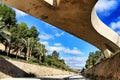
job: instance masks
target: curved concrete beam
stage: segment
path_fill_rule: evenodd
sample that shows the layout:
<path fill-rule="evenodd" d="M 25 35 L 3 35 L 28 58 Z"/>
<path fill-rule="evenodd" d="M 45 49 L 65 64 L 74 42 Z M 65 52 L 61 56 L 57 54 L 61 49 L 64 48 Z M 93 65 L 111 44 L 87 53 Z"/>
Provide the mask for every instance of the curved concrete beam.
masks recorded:
<path fill-rule="evenodd" d="M 117 45 L 120 46 L 120 45 L 118 45 L 119 39 L 120 38 L 118 34 L 111 29 L 100 20 L 100 17 L 99 19 L 96 13 L 96 9 L 94 7 L 91 15 L 91 19 L 93 26 L 98 33 L 104 37 L 109 40 L 113 43 Z"/>
<path fill-rule="evenodd" d="M 111 34 L 111 30 L 104 27 L 104 28 L 108 30 L 107 32 L 105 31 L 101 31 L 104 29 L 100 28 L 105 25 L 99 20 L 99 19 L 96 15 L 95 11 L 93 10 L 92 16 L 92 20 L 93 26 L 91 23 L 91 13 L 94 6 L 98 0 L 61 0 L 61 1 L 58 8 L 55 8 L 45 3 L 44 0 L 19 0 L 21 1 L 15 0 L 0 0 L 0 1 L 10 5 L 36 17 L 57 27 L 67 32 L 72 34 L 77 37 L 82 39 L 92 44 L 98 48 L 103 51 L 107 49 L 108 49 L 113 52 L 119 51 L 120 47 L 116 44 L 118 40 L 117 34 L 112 31 L 112 33 Z M 98 19 L 93 21 L 93 18 Z M 104 34 L 107 33 L 109 34 Z M 98 24 L 95 24 L 96 23 Z M 98 25 L 100 26 L 97 26 Z"/>
<path fill-rule="evenodd" d="M 91 18 L 92 23 L 95 30 L 102 36 L 110 41 L 111 41 L 112 44 L 116 45 L 118 45 L 116 46 L 120 48 L 120 36 L 106 25 L 103 23 L 97 15 L 95 6 L 92 11 Z M 116 52 L 120 50 L 119 49 L 114 51 L 114 48 L 113 50 L 114 46 L 112 49 L 112 45 L 111 45 L 107 43 L 104 45 L 106 45 L 106 49 L 103 51 L 106 57 L 109 57 L 111 54 L 111 52 L 118 53 Z"/>

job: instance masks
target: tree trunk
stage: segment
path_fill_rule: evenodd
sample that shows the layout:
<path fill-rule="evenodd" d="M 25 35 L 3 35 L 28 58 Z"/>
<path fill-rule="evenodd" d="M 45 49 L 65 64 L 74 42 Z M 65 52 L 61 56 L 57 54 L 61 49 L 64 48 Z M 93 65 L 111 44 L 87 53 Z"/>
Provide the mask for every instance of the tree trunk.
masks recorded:
<path fill-rule="evenodd" d="M 10 55 L 11 46 L 9 44 L 8 48 L 8 52 Z"/>
<path fill-rule="evenodd" d="M 16 60 L 18 57 L 18 48 L 16 51 Z"/>
<path fill-rule="evenodd" d="M 32 54 L 32 47 L 29 52 L 29 58 L 31 58 Z"/>
<path fill-rule="evenodd" d="M 30 48 L 27 48 L 26 59 L 28 62 L 29 56 Z"/>
<path fill-rule="evenodd" d="M 7 55 L 8 57 L 9 55 L 9 47 L 7 45 L 5 53 L 6 51 Z"/>
<path fill-rule="evenodd" d="M 5 52 L 7 52 L 7 46 L 5 42 Z"/>
<path fill-rule="evenodd" d="M 39 55 L 39 63 L 41 63 L 41 55 Z"/>
<path fill-rule="evenodd" d="M 10 50 L 9 52 L 10 49 L 10 45 L 7 44 L 9 43 L 5 43 L 5 51 L 7 54 L 8 57 L 9 55 Z"/>

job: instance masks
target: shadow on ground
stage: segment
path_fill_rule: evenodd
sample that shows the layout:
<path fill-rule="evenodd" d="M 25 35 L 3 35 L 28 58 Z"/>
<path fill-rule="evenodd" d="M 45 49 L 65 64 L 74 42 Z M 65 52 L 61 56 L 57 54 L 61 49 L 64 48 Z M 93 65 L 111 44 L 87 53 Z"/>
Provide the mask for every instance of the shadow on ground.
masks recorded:
<path fill-rule="evenodd" d="M 12 77 L 23 77 L 28 74 L 29 73 L 27 73 L 14 65 L 11 63 L 7 61 L 7 60 L 0 56 L 0 72 L 1 72 Z"/>
<path fill-rule="evenodd" d="M 1 56 L 0 57 L 0 72 L 1 72 L 12 77 L 18 77 L 16 78 L 27 77 L 34 77 L 36 76 L 30 73 L 28 73 L 19 68 L 13 64 L 11 63 Z M 0 50 L 0 55 L 6 55 L 6 53 Z M 1 76 L 0 76 L 1 79 L 3 77 Z"/>

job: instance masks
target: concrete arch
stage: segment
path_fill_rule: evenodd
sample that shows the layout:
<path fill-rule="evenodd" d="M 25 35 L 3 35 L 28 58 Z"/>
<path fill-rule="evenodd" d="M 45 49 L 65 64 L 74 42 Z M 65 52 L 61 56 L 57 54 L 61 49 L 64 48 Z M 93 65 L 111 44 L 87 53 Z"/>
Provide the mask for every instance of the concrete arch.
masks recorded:
<path fill-rule="evenodd" d="M 98 16 L 97 16 L 95 7 L 94 7 L 91 14 L 91 19 L 93 27 L 98 33 L 112 42 L 117 45 L 120 46 L 118 42 L 119 42 L 119 40 L 120 36 L 106 25 L 102 22 Z"/>
<path fill-rule="evenodd" d="M 116 47 L 120 48 L 120 37 L 116 32 L 111 29 L 101 21 L 99 17 L 97 15 L 96 8 L 94 7 L 91 14 L 91 21 L 94 29 L 102 36 L 110 41 L 111 41 L 112 44 L 116 45 Z M 110 56 L 111 52 L 117 53 L 116 52 L 118 51 L 116 50 L 115 50 L 111 47 L 113 46 L 107 43 L 105 43 L 106 49 L 102 52 L 106 53 L 106 55 L 105 53 L 106 57 Z"/>

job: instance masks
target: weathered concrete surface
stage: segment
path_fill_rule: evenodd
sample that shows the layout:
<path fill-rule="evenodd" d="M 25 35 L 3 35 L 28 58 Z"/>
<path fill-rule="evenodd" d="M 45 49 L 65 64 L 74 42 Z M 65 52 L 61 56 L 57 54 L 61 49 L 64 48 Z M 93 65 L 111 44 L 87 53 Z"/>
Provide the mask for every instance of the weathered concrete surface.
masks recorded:
<path fill-rule="evenodd" d="M 42 0 L 19 0 L 21 1 L 15 0 L 0 0 L 0 1 L 10 5 L 21 10 L 34 16 L 55 26 L 72 34 L 92 44 L 98 48 L 103 51 L 109 48 L 110 51 L 114 53 L 119 50 L 119 46 L 114 43 L 115 42 L 110 40 L 112 39 L 106 38 L 106 36 L 101 35 L 98 31 L 97 32 L 93 26 L 92 27 L 91 20 L 91 13 L 94 6 L 98 0 L 61 0 L 60 4 L 58 8 L 54 8 L 46 3 Z M 106 30 L 104 33 L 109 34 Z"/>
<path fill-rule="evenodd" d="M 106 61 L 103 61 L 90 69 L 85 72 L 84 75 L 88 76 L 86 77 L 91 77 L 92 79 L 93 80 L 120 80 L 120 53 L 119 53 L 114 56 L 105 60 Z"/>

